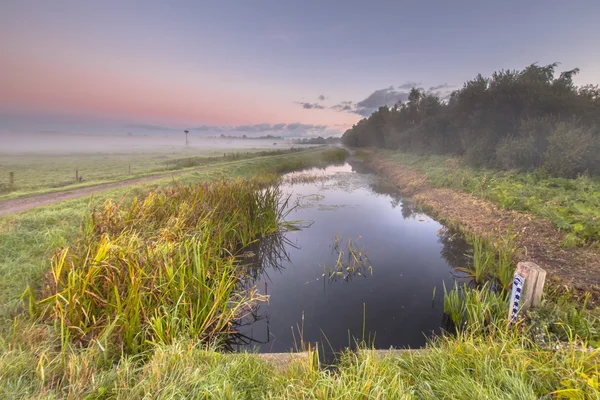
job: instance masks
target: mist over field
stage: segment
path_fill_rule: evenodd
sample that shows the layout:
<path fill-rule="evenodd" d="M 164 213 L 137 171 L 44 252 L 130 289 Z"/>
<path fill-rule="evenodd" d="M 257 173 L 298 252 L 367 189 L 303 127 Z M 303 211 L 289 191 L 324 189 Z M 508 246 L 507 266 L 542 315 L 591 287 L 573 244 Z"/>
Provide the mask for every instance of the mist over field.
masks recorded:
<path fill-rule="evenodd" d="M 96 154 L 155 153 L 194 152 L 200 150 L 238 150 L 256 148 L 281 149 L 295 146 L 291 139 L 274 139 L 270 138 L 260 139 L 208 138 L 189 135 L 188 145 L 186 146 L 185 135 L 182 131 L 178 136 L 173 134 L 165 135 L 91 135 L 55 133 L 0 133 L 0 155 L 39 154 L 59 155 L 68 154 Z"/>

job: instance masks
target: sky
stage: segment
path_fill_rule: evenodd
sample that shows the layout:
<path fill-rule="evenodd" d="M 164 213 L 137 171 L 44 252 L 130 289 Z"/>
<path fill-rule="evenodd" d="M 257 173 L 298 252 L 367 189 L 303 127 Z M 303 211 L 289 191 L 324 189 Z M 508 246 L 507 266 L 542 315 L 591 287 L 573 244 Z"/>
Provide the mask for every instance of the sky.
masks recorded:
<path fill-rule="evenodd" d="M 520 69 L 534 62 L 545 64 L 560 62 L 560 71 L 580 67 L 576 84 L 600 84 L 600 30 L 597 23 L 600 1 L 457 1 L 290 1 L 161 1 L 1 0 L 0 5 L 0 132 L 61 132 L 121 134 L 133 131 L 159 132 L 188 129 L 193 133 L 242 132 L 252 135 L 283 134 L 295 136 L 338 135 L 378 107 L 405 99 L 412 85 L 445 95 L 480 73 L 486 76 L 499 69 Z"/>

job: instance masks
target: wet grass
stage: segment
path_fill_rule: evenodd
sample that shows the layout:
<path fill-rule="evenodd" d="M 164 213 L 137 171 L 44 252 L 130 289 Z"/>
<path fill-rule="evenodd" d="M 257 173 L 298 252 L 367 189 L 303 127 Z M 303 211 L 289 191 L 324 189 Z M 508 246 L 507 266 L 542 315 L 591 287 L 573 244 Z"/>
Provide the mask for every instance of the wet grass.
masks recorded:
<path fill-rule="evenodd" d="M 379 155 L 387 159 L 400 162 L 425 175 L 433 185 L 458 189 L 488 200 L 503 208 L 534 213 L 538 217 L 550 220 L 559 229 L 567 233 L 563 246 L 570 247 L 600 243 L 600 179 L 583 175 L 575 179 L 555 178 L 549 177 L 540 171 L 530 173 L 471 168 L 462 164 L 459 159 L 450 159 L 444 156 L 425 156 L 387 151 L 378 151 Z"/>

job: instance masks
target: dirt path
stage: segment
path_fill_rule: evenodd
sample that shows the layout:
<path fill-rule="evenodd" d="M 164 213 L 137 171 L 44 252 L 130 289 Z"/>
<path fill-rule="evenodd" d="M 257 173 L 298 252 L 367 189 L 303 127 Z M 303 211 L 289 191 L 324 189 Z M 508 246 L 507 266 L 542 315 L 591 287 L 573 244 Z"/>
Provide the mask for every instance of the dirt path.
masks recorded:
<path fill-rule="evenodd" d="M 429 208 L 441 219 L 458 224 L 467 231 L 480 235 L 493 235 L 498 232 L 506 232 L 510 225 L 516 235 L 520 250 L 517 261 L 533 261 L 548 271 L 551 277 L 559 278 L 561 283 L 576 289 L 593 291 L 595 295 L 600 294 L 600 254 L 592 249 L 584 248 L 565 249 L 560 246 L 565 235 L 554 227 L 551 222 L 540 219 L 528 214 L 499 208 L 489 201 L 480 199 L 466 193 L 444 188 L 436 188 L 421 174 L 398 163 L 370 154 L 368 164 L 393 182 L 405 196 L 409 196 Z"/>
<path fill-rule="evenodd" d="M 193 172 L 205 171 L 224 166 L 225 164 L 219 164 L 217 165 L 191 170 L 179 171 L 166 174 L 155 175 L 111 183 L 100 184 L 93 186 L 64 191 L 54 192 L 7 200 L 0 201 L 0 217 L 24 211 L 43 206 L 49 205 L 63 201 L 85 196 L 111 189 L 120 188 L 161 179 Z M 231 163 L 225 165 L 230 165 Z"/>

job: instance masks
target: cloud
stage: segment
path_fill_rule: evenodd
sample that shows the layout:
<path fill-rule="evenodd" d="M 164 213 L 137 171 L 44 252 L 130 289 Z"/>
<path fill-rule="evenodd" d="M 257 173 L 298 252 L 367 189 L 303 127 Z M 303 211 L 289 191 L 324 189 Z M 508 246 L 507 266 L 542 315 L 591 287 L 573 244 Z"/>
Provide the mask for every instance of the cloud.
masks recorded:
<path fill-rule="evenodd" d="M 348 101 L 343 101 L 328 108 L 341 112 L 348 112 L 357 114 L 365 117 L 369 116 L 381 106 L 386 106 L 390 107 L 398 103 L 407 101 L 412 88 L 419 88 L 420 83 L 409 81 L 397 87 L 391 86 L 382 89 L 376 90 L 364 99 L 358 102 Z M 428 91 L 436 95 L 442 99 L 447 99 L 449 94 L 454 86 L 446 83 L 439 85 L 430 87 Z"/>
<path fill-rule="evenodd" d="M 398 86 L 397 89 L 402 89 L 409 90 L 415 87 L 421 86 L 419 85 L 421 84 L 413 81 L 407 81 L 407 82 L 403 84 Z"/>
<path fill-rule="evenodd" d="M 341 112 L 354 112 L 355 110 L 355 106 L 352 101 L 343 101 L 338 104 L 331 106 L 330 109 Z"/>
<path fill-rule="evenodd" d="M 234 136 L 238 136 L 247 135 L 248 137 L 269 135 L 288 137 L 334 136 L 338 136 L 342 133 L 339 129 L 330 127 L 326 125 L 305 124 L 297 122 L 288 124 L 284 123 L 270 124 L 267 123 L 230 126 L 205 125 L 190 129 L 190 131 L 200 131 L 218 133 L 230 134 Z"/>
<path fill-rule="evenodd" d="M 455 85 L 450 85 L 446 83 L 443 84 L 429 87 L 428 91 L 438 91 L 442 89 L 449 89 L 455 87 Z"/>
<path fill-rule="evenodd" d="M 397 103 L 407 101 L 408 99 L 409 92 L 396 90 L 393 86 L 387 88 L 376 90 L 365 99 L 356 103 L 356 108 L 354 112 L 363 116 L 369 116 L 381 106 L 392 106 Z"/>
<path fill-rule="evenodd" d="M 302 105 L 303 108 L 306 109 L 324 109 L 325 107 L 317 103 L 312 103 L 295 101 L 297 102 L 294 103 Z"/>
<path fill-rule="evenodd" d="M 327 98 L 322 94 L 318 96 L 318 100 L 321 101 L 323 101 Z"/>
<path fill-rule="evenodd" d="M 317 131 L 315 132 L 323 131 L 327 129 L 327 125 L 316 125 L 308 124 L 296 123 L 292 123 L 287 125 L 287 130 L 293 131 L 304 130 Z"/>

